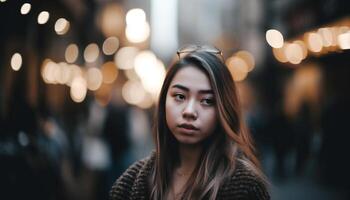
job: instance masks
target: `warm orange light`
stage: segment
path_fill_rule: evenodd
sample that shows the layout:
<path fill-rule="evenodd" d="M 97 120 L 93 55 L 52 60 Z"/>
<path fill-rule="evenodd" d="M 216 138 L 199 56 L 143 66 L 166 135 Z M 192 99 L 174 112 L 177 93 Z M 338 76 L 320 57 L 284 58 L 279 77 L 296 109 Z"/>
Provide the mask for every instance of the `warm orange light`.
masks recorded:
<path fill-rule="evenodd" d="M 78 76 L 73 79 L 70 90 L 70 93 L 72 100 L 78 103 L 83 101 L 85 99 L 87 92 L 87 85 L 86 81 L 83 77 L 79 76 Z"/>
<path fill-rule="evenodd" d="M 140 78 L 137 74 L 134 69 L 127 69 L 129 70 L 124 70 L 124 73 L 126 77 L 130 80 L 136 80 L 134 81 L 139 80 L 140 80 Z"/>
<path fill-rule="evenodd" d="M 322 42 L 324 47 L 330 47 L 332 44 L 332 39 L 333 39 L 331 30 L 328 28 L 320 28 L 319 30 L 318 28 L 318 33 L 322 38 Z"/>
<path fill-rule="evenodd" d="M 90 44 L 85 48 L 84 53 L 84 57 L 85 61 L 91 63 L 96 61 L 99 55 L 99 49 L 97 44 L 93 43 Z"/>
<path fill-rule="evenodd" d="M 292 43 L 294 43 L 298 44 L 300 47 L 302 51 L 302 56 L 303 54 L 302 59 L 305 59 L 306 58 L 308 54 L 307 47 L 303 41 L 301 40 L 297 40 Z"/>
<path fill-rule="evenodd" d="M 45 83 L 52 84 L 50 83 L 55 83 L 55 81 L 54 72 L 57 66 L 56 67 L 56 63 L 55 63 L 49 59 L 45 59 L 43 62 L 41 70 L 41 74 L 43 79 Z"/>
<path fill-rule="evenodd" d="M 69 29 L 70 25 L 69 21 L 68 21 L 64 18 L 60 18 L 56 21 L 55 25 L 54 30 L 55 28 L 55 32 L 59 35 L 63 35 L 67 33 Z"/>
<path fill-rule="evenodd" d="M 55 81 L 61 84 L 67 84 L 71 77 L 71 70 L 70 66 L 66 63 L 64 62 L 60 62 L 60 63 L 55 66 L 57 66 L 54 71 L 54 73 Z"/>
<path fill-rule="evenodd" d="M 228 66 L 229 71 L 230 71 L 233 78 L 236 82 L 242 81 L 243 80 L 247 77 L 248 73 L 248 67 L 244 60 L 239 57 L 235 57 L 235 56 L 230 58 L 226 61 L 226 65 Z"/>
<path fill-rule="evenodd" d="M 307 37 L 307 42 L 308 48 L 309 50 L 316 53 L 321 51 L 323 47 L 323 44 L 322 37 L 318 34 L 314 32 L 307 34 L 306 39 Z"/>
<path fill-rule="evenodd" d="M 253 70 L 255 66 L 255 60 L 253 56 L 250 52 L 246 51 L 240 51 L 236 53 L 235 56 L 240 58 L 244 60 L 247 65 L 247 68 L 249 72 Z"/>
<path fill-rule="evenodd" d="M 112 83 L 117 79 L 118 75 L 118 70 L 114 62 L 110 61 L 105 63 L 104 63 L 101 68 L 101 70 L 103 78 L 103 82 L 107 84 L 111 84 Z"/>
<path fill-rule="evenodd" d="M 68 63 L 73 63 L 77 60 L 79 52 L 78 46 L 75 44 L 73 43 L 69 45 L 68 46 L 65 51 L 65 58 Z"/>
<path fill-rule="evenodd" d="M 101 72 L 98 68 L 92 67 L 87 70 L 86 78 L 87 76 L 87 87 L 88 89 L 93 91 L 97 90 L 101 86 L 103 77 Z"/>
<path fill-rule="evenodd" d="M 111 4 L 108 4 L 103 8 L 101 13 L 100 20 L 101 29 L 103 33 L 106 37 L 117 36 L 121 35 L 121 34 L 124 29 L 124 12 L 122 8 L 119 4 L 113 3 L 109 3 Z"/>
<path fill-rule="evenodd" d="M 288 61 L 293 64 L 298 64 L 302 61 L 303 57 L 303 53 L 302 49 L 299 44 L 295 43 L 292 43 L 287 45 L 285 51 L 285 55 Z"/>
<path fill-rule="evenodd" d="M 137 104 L 137 106 L 143 109 L 148 109 L 152 107 L 154 103 L 152 96 L 148 93 L 146 93 L 146 94 L 142 101 Z"/>
<path fill-rule="evenodd" d="M 288 62 L 288 58 L 287 60 L 285 53 L 285 49 L 288 43 L 284 43 L 286 44 L 281 48 L 273 48 L 272 51 L 275 58 L 280 62 L 284 63 Z"/>
<path fill-rule="evenodd" d="M 110 55 L 114 54 L 117 50 L 119 46 L 119 41 L 117 37 L 110 37 L 106 39 L 103 44 L 102 49 L 104 54 L 106 55 Z"/>
<path fill-rule="evenodd" d="M 340 48 L 344 50 L 346 49 L 350 49 L 350 31 L 347 32 L 342 34 L 341 33 L 338 37 L 338 43 Z"/>
<path fill-rule="evenodd" d="M 146 93 L 141 83 L 136 81 L 134 81 L 128 80 L 124 85 L 122 89 L 122 95 L 125 100 L 127 103 L 135 105 L 141 103 L 145 97 L 146 95 Z"/>

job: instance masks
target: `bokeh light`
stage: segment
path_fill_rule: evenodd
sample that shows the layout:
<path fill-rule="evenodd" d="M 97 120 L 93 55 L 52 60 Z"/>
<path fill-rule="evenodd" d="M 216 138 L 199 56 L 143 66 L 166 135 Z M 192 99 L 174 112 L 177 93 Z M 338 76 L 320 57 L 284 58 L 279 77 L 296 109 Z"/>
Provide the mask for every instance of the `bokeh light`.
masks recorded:
<path fill-rule="evenodd" d="M 59 35 L 63 35 L 67 33 L 69 29 L 70 25 L 70 22 L 68 21 L 64 18 L 60 18 L 56 21 L 55 25 L 54 30 L 55 28 L 55 32 Z"/>
<path fill-rule="evenodd" d="M 43 11 L 39 13 L 37 20 L 38 24 L 43 24 L 47 23 L 47 20 L 48 22 L 50 16 L 49 12 L 45 11 Z"/>
<path fill-rule="evenodd" d="M 90 44 L 85 48 L 84 53 L 84 57 L 85 61 L 91 63 L 96 61 L 99 55 L 99 48 L 97 44 L 96 43 L 92 43 Z"/>
<path fill-rule="evenodd" d="M 344 50 L 346 49 L 350 49 L 350 31 L 348 31 L 348 32 L 340 34 L 337 39 L 338 41 L 339 47 Z"/>
<path fill-rule="evenodd" d="M 101 25 L 101 28 L 102 32 L 105 36 L 106 37 L 117 36 L 121 35 L 124 28 L 124 12 L 122 8 L 117 4 L 115 3 L 111 3 L 113 4 L 106 4 L 106 5 L 102 10 L 99 25 Z"/>
<path fill-rule="evenodd" d="M 255 65 L 255 60 L 253 56 L 250 52 L 246 51 L 240 51 L 236 53 L 235 56 L 241 58 L 246 63 L 248 72 L 252 71 L 254 69 Z"/>
<path fill-rule="evenodd" d="M 146 15 L 144 11 L 142 9 L 136 8 L 137 9 L 132 9 L 127 12 L 126 18 L 126 22 L 127 26 L 125 32 L 127 38 L 130 42 L 134 43 L 138 43 L 143 42 L 149 37 L 150 33 L 150 27 L 147 21 L 146 20 Z"/>
<path fill-rule="evenodd" d="M 114 58 L 114 60 L 118 68 L 124 70 L 128 69 L 132 69 L 134 66 L 134 60 L 139 51 L 136 47 L 124 47 L 120 49 L 119 49 Z"/>
<path fill-rule="evenodd" d="M 306 39 L 307 37 L 307 44 L 308 48 L 311 52 L 315 52 L 316 53 L 321 51 L 323 47 L 323 44 L 322 37 L 318 34 L 314 32 L 307 34 Z"/>
<path fill-rule="evenodd" d="M 323 42 L 322 42 L 324 47 L 330 47 L 332 44 L 333 43 L 332 40 L 333 39 L 331 30 L 328 28 L 320 28 L 320 30 L 319 28 L 317 32 L 321 37 Z"/>
<path fill-rule="evenodd" d="M 74 63 L 77 59 L 79 54 L 79 50 L 77 45 L 73 43 L 69 45 L 68 45 L 65 51 L 65 58 L 68 63 Z"/>
<path fill-rule="evenodd" d="M 11 59 L 11 66 L 14 71 L 18 71 L 21 68 L 22 64 L 22 57 L 20 53 L 17 53 L 13 54 L 13 55 Z"/>
<path fill-rule="evenodd" d="M 271 47 L 276 48 L 281 48 L 283 46 L 284 40 L 283 36 L 280 31 L 273 29 L 271 29 L 267 31 L 265 36 L 266 38 L 266 40 Z"/>
<path fill-rule="evenodd" d="M 55 83 L 55 79 L 54 72 L 57 66 L 56 67 L 56 63 L 55 63 L 49 59 L 45 59 L 42 65 L 41 72 L 42 77 L 45 83 L 51 84 Z"/>
<path fill-rule="evenodd" d="M 124 99 L 127 103 L 135 105 L 141 103 L 145 97 L 146 96 L 146 92 L 140 82 L 136 81 L 129 80 L 123 85 L 122 90 L 122 95 Z"/>
<path fill-rule="evenodd" d="M 108 37 L 104 42 L 102 48 L 104 54 L 106 55 L 110 55 L 114 54 L 117 50 L 119 46 L 119 41 L 117 37 Z"/>
<path fill-rule="evenodd" d="M 146 93 L 142 101 L 137 104 L 136 105 L 141 108 L 144 109 L 148 109 L 152 107 L 155 101 L 154 101 L 152 96 L 148 93 Z"/>
<path fill-rule="evenodd" d="M 102 77 L 103 75 L 103 83 L 110 84 L 114 82 L 117 79 L 118 75 L 118 70 L 114 62 L 110 61 L 105 63 L 101 66 Z"/>
<path fill-rule="evenodd" d="M 299 44 L 295 43 L 290 43 L 292 44 L 288 44 L 285 49 L 285 55 L 288 61 L 293 64 L 298 64 L 302 61 L 303 57 L 303 51 Z"/>
<path fill-rule="evenodd" d="M 54 72 L 55 81 L 61 84 L 65 84 L 70 80 L 71 72 L 70 68 L 68 64 L 64 62 L 60 62 L 55 69 Z"/>
<path fill-rule="evenodd" d="M 153 66 L 154 67 L 157 63 L 157 59 L 153 52 L 152 52 L 148 50 L 144 50 L 146 51 L 141 51 L 135 58 L 134 63 L 135 71 L 137 74 L 141 79 L 149 74 Z"/>
<path fill-rule="evenodd" d="M 278 48 L 274 48 L 272 49 L 274 57 L 280 62 L 284 63 L 288 62 L 288 58 L 287 60 L 285 53 L 285 50 L 286 46 L 290 43 L 286 43 L 282 46 L 284 47 Z"/>
<path fill-rule="evenodd" d="M 125 31 L 127 39 L 131 42 L 134 43 L 138 43 L 143 42 L 149 37 L 150 33 L 150 27 L 148 23 L 146 22 L 144 22 L 137 25 L 133 25 L 127 26 Z"/>
<path fill-rule="evenodd" d="M 148 72 L 141 77 L 141 81 L 145 90 L 153 96 L 151 97 L 155 100 L 158 98 L 165 76 L 166 73 L 164 65 L 161 60 L 157 60 L 155 65 L 154 65 L 150 67 L 149 68 Z"/>
<path fill-rule="evenodd" d="M 228 67 L 229 71 L 230 71 L 232 76 L 234 80 L 234 81 L 238 82 L 243 80 L 247 77 L 248 73 L 248 67 L 246 63 L 243 59 L 239 57 L 234 56 L 227 59 L 226 64 Z"/>
<path fill-rule="evenodd" d="M 29 3 L 25 3 L 21 6 L 21 10 L 20 11 L 22 15 L 25 15 L 29 13 L 31 9 L 31 4 Z"/>
<path fill-rule="evenodd" d="M 74 78 L 77 77 L 83 77 L 83 70 L 77 65 L 71 64 L 70 66 L 69 64 L 70 70 L 71 72 L 70 77 L 67 83 L 66 84 L 67 86 L 71 86 L 72 83 Z"/>
<path fill-rule="evenodd" d="M 307 57 L 308 53 L 307 47 L 303 41 L 301 40 L 295 40 L 297 41 L 292 42 L 298 44 L 300 47 L 302 51 L 302 59 L 305 59 Z"/>
<path fill-rule="evenodd" d="M 86 75 L 87 83 L 87 87 L 88 89 L 93 91 L 97 90 L 101 86 L 103 77 L 101 72 L 98 68 L 94 67 L 92 67 L 88 69 Z"/>
<path fill-rule="evenodd" d="M 132 9 L 127 12 L 126 17 L 126 24 L 129 25 L 133 25 L 141 23 L 146 21 L 146 16 L 145 12 L 142 9 L 138 8 L 134 8 L 136 9 Z"/>
<path fill-rule="evenodd" d="M 140 80 L 139 76 L 137 74 L 134 69 L 133 67 L 132 69 L 124 70 L 124 73 L 126 77 L 130 80 Z"/>
<path fill-rule="evenodd" d="M 87 93 L 87 85 L 86 81 L 83 77 L 79 76 L 78 76 L 73 79 L 70 90 L 70 95 L 73 101 L 78 103 L 82 102 L 85 98 Z"/>

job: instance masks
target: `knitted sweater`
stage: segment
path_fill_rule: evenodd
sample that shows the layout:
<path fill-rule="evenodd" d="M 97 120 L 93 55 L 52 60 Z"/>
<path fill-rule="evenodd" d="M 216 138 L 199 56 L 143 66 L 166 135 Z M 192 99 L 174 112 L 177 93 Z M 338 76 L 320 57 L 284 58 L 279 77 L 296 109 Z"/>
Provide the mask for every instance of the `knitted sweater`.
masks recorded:
<path fill-rule="evenodd" d="M 110 194 L 110 200 L 138 200 L 142 199 L 144 200 L 149 199 L 150 193 L 148 182 L 148 178 L 154 163 L 155 158 L 155 154 L 152 155 L 142 160 L 136 162 L 125 171 L 116 181 L 112 187 Z M 241 164 L 237 164 L 235 171 L 232 176 L 225 180 L 218 192 L 217 199 L 226 200 L 266 200 L 270 199 L 267 189 L 261 179 L 259 178 Z"/>

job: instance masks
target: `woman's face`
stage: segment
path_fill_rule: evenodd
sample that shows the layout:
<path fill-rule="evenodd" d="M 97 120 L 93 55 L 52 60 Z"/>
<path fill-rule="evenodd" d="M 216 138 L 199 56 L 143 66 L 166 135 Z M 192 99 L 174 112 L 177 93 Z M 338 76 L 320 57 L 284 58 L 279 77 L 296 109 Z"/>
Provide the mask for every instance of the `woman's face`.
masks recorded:
<path fill-rule="evenodd" d="M 217 116 L 215 106 L 215 101 L 213 92 L 208 78 L 205 73 L 204 73 L 194 66 L 186 66 L 178 71 L 171 82 L 167 93 L 165 110 L 166 108 L 166 122 L 171 132 L 178 141 L 183 144 L 198 144 L 213 133 L 217 123 Z"/>

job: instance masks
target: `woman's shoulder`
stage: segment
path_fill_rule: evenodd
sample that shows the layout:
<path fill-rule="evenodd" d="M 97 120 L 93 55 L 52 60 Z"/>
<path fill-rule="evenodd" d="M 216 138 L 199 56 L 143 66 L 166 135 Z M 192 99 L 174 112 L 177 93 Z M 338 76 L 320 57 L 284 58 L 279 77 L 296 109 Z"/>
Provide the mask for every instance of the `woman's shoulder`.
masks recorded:
<path fill-rule="evenodd" d="M 130 196 L 132 191 L 132 187 L 136 184 L 138 184 L 146 181 L 146 177 L 145 174 L 148 174 L 151 169 L 152 164 L 155 157 L 155 153 L 153 151 L 148 157 L 144 158 L 133 163 L 115 182 L 112 187 L 110 191 L 110 199 L 126 199 Z"/>
<path fill-rule="evenodd" d="M 256 172 L 248 166 L 242 161 L 238 161 L 235 169 L 234 173 L 225 180 L 222 188 L 223 196 L 228 197 L 235 197 L 239 199 L 245 199 L 264 200 L 271 199 L 268 190 L 268 184 L 263 175 L 258 175 L 258 172 Z M 229 198 L 223 198 L 226 199 L 231 199 Z"/>

